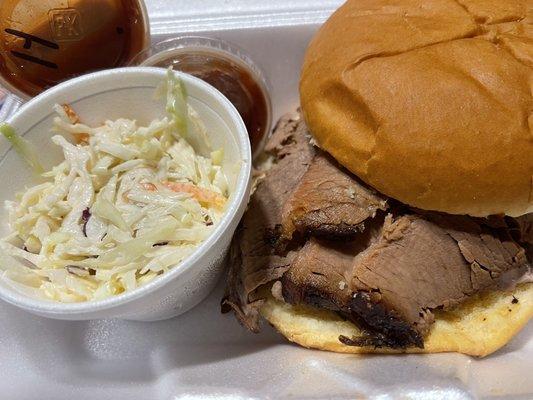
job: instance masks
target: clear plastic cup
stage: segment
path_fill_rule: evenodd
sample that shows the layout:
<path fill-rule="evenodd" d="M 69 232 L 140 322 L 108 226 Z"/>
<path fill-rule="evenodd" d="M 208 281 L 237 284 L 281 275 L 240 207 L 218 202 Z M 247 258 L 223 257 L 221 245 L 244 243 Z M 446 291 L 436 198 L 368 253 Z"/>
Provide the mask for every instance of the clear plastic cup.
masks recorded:
<path fill-rule="evenodd" d="M 150 42 L 150 36 L 147 12 L 143 0 L 0 0 L 0 85 L 25 100 L 62 81 L 88 72 L 128 65 L 133 57 L 148 46 Z"/>
<path fill-rule="evenodd" d="M 239 112 L 244 121 L 248 131 L 254 155 L 259 155 L 270 132 L 272 121 L 271 103 L 267 80 L 261 70 L 245 51 L 230 43 L 217 39 L 194 36 L 186 36 L 167 40 L 157 43 L 140 53 L 132 60 L 131 65 L 155 66 L 165 68 L 172 67 L 177 70 L 199 77 L 216 88 L 230 100 Z"/>

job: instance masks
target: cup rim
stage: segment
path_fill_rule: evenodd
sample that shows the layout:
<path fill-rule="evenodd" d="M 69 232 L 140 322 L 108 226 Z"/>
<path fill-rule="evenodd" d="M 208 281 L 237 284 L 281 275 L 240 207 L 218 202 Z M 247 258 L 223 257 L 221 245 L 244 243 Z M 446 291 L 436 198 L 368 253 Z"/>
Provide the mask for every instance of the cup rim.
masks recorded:
<path fill-rule="evenodd" d="M 179 36 L 168 38 L 155 42 L 132 57 L 130 65 L 149 66 L 153 66 L 151 63 L 157 56 L 161 57 L 161 54 L 170 53 L 178 50 L 192 48 L 203 48 L 210 49 L 224 53 L 235 59 L 250 69 L 264 87 L 263 89 L 268 93 L 271 85 L 268 79 L 262 70 L 248 53 L 248 52 L 241 47 L 228 41 L 217 38 L 199 35 L 179 35 Z"/>
<path fill-rule="evenodd" d="M 75 316 L 118 307 L 153 293 L 181 275 L 187 274 L 228 230 L 234 224 L 239 223 L 234 219 L 239 217 L 239 211 L 248 200 L 251 184 L 252 162 L 251 147 L 243 120 L 231 102 L 213 87 L 200 79 L 181 72 L 175 71 L 183 80 L 186 84 L 198 87 L 206 96 L 211 96 L 222 105 L 227 112 L 237 128 L 237 144 L 241 153 L 241 168 L 236 180 L 235 194 L 219 224 L 207 239 L 203 242 L 176 268 L 170 270 L 145 285 L 119 295 L 100 300 L 93 300 L 76 303 L 63 303 L 50 300 L 32 298 L 9 287 L 0 286 L 0 298 L 9 303 L 19 307 L 33 312 L 59 316 L 64 315 Z M 85 75 L 63 82 L 40 94 L 22 106 L 16 114 L 9 118 L 6 122 L 16 127 L 19 120 L 23 120 L 25 115 L 43 102 L 77 89 L 86 85 L 94 85 L 95 81 L 112 82 L 117 74 L 134 76 L 140 74 L 150 78 L 154 76 L 164 78 L 166 70 L 162 68 L 150 67 L 125 67 L 97 72 Z M 99 89 L 94 91 L 92 95 L 104 90 Z M 105 83 L 98 87 L 106 87 Z M 14 151 L 11 146 L 8 151 Z M 122 88 L 129 87 L 125 84 Z"/>

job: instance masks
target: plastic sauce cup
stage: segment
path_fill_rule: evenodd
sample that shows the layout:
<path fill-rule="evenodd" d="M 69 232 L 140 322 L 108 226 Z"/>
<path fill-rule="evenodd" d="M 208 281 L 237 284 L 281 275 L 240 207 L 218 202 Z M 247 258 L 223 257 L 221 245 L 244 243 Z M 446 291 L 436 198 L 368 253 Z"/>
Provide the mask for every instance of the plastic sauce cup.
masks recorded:
<path fill-rule="evenodd" d="M 132 65 L 154 66 L 166 68 L 170 67 L 197 77 L 212 85 L 228 98 L 239 112 L 247 128 L 254 156 L 259 155 L 270 132 L 272 121 L 272 113 L 267 81 L 262 71 L 243 50 L 227 42 L 217 39 L 193 36 L 188 36 L 166 40 L 156 44 L 137 55 L 132 61 Z"/>

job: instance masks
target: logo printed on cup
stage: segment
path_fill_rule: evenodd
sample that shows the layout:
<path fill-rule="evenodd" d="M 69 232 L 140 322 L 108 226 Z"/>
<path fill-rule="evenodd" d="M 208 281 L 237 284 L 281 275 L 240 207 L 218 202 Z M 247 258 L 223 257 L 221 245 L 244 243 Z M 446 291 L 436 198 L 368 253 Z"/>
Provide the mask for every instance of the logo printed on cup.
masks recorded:
<path fill-rule="evenodd" d="M 53 9 L 49 11 L 48 15 L 53 38 L 58 41 L 67 41 L 78 40 L 83 36 L 83 32 L 81 24 L 81 17 L 78 11 L 73 8 L 66 8 L 62 9 Z"/>

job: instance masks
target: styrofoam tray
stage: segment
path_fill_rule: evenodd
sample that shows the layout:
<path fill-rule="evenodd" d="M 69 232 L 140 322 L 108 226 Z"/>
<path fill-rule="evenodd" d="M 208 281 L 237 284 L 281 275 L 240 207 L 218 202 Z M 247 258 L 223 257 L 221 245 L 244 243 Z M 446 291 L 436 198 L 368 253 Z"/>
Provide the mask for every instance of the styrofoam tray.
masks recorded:
<path fill-rule="evenodd" d="M 208 299 L 183 316 L 167 321 L 148 323 L 117 321 L 66 322 L 45 319 L 28 314 L 4 303 L 0 303 L 0 399 L 77 399 L 226 399 L 320 399 L 324 398 L 429 399 L 511 398 L 533 399 L 533 324 L 529 324 L 506 348 L 490 357 L 480 360 L 457 354 L 393 356 L 354 356 L 307 350 L 288 344 L 267 325 L 259 336 L 246 332 L 231 315 L 220 315 L 219 307 L 224 281 Z M 275 118 L 299 106 L 297 86 L 300 66 L 306 45 L 322 21 L 342 2 L 337 0 L 301 0 L 295 1 L 265 0 L 147 0 L 155 41 L 182 33 L 199 33 L 228 40 L 245 49 L 264 70 L 270 81 Z"/>

